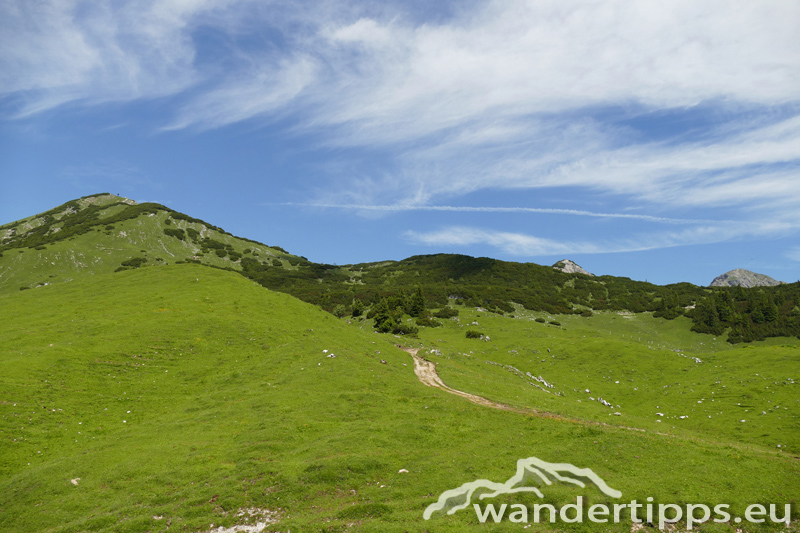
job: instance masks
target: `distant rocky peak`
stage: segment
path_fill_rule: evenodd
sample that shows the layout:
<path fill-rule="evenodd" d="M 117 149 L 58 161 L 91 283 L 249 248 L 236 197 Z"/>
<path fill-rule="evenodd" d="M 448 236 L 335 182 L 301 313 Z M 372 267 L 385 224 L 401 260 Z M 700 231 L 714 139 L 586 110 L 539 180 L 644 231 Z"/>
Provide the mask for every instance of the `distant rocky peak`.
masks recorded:
<path fill-rule="evenodd" d="M 776 280 L 768 276 L 743 269 L 734 269 L 719 276 L 714 279 L 709 286 L 714 287 L 739 286 L 747 288 L 761 286 L 773 286 L 783 284 L 784 282 Z"/>
<path fill-rule="evenodd" d="M 591 276 L 595 275 L 587 271 L 573 261 L 568 259 L 564 259 L 559 261 L 552 266 L 553 268 L 561 271 L 567 273 L 576 273 Z"/>

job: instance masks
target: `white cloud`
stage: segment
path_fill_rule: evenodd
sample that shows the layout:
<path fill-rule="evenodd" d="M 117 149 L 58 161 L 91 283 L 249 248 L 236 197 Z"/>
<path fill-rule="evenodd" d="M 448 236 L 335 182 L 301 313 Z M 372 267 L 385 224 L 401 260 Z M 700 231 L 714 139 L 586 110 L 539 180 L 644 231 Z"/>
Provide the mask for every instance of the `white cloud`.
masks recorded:
<path fill-rule="evenodd" d="M 594 240 L 568 241 L 545 238 L 522 233 L 501 231 L 459 226 L 444 228 L 436 231 L 426 232 L 407 231 L 404 237 L 414 243 L 435 246 L 466 246 L 480 244 L 489 245 L 511 255 L 530 257 L 545 256 L 562 256 L 587 254 L 633 252 L 691 245 L 699 245 L 732 241 L 757 237 L 775 237 L 798 231 L 800 223 L 767 222 L 759 224 L 736 225 L 728 224 L 712 224 L 695 227 L 681 231 L 644 233 L 620 238 L 612 238 L 601 241 Z M 793 252 L 789 251 L 789 256 L 793 257 Z"/>
<path fill-rule="evenodd" d="M 788 250 L 787 250 L 785 254 L 787 258 L 791 259 L 789 260 L 800 262 L 800 247 L 795 247 Z"/>
<path fill-rule="evenodd" d="M 467 227 L 451 227 L 437 231 L 425 233 L 411 232 L 406 232 L 406 238 L 415 243 L 433 246 L 466 246 L 478 244 L 487 244 L 510 254 L 521 256 L 542 256 L 584 253 L 597 253 L 604 251 L 596 244 L 584 242 L 564 242 L 517 233 L 497 231 L 490 231 Z"/>
<path fill-rule="evenodd" d="M 600 105 L 642 105 L 652 108 L 686 107 L 711 100 L 774 104 L 796 101 L 800 78 L 800 48 L 797 35 L 800 6 L 787 2 L 738 4 L 733 10 L 728 2 L 704 2 L 632 3 L 624 1 L 589 2 L 533 2 L 504 0 L 485 4 L 484 8 L 447 25 L 406 26 L 399 22 L 360 21 L 328 32 L 336 45 L 358 43 L 359 62 L 352 63 L 349 49 L 334 48 L 324 57 L 338 68 L 333 87 L 343 96 L 321 114 L 332 123 L 349 125 L 352 142 L 395 142 L 487 119 L 487 114 L 499 120 L 539 113 L 554 113 Z"/>
<path fill-rule="evenodd" d="M 135 0 L 119 3 L 92 2 L 85 0 L 9 0 L 0 6 L 0 95 L 16 98 L 21 102 L 17 109 L 17 117 L 30 116 L 66 103 L 78 101 L 87 104 L 158 97 L 178 93 L 196 84 L 201 78 L 194 65 L 196 51 L 192 39 L 191 30 L 201 17 L 232 3 L 226 0 Z"/>
<path fill-rule="evenodd" d="M 364 16 L 368 5 L 355 2 L 319 2 L 289 7 L 243 0 L 132 0 L 119 4 L 100 4 L 83 0 L 5 1 L 1 47 L 4 66 L 3 92 L 63 90 L 61 101 L 80 94 L 86 97 L 132 97 L 174 93 L 204 78 L 197 70 L 195 35 L 200 26 L 220 32 L 233 42 L 239 36 L 276 32 L 282 34 L 282 43 L 265 40 L 261 51 L 233 47 L 232 54 L 250 55 L 256 65 L 269 49 L 273 63 L 310 55 L 331 68 L 316 75 L 317 103 L 313 118 L 350 127 L 351 141 L 371 144 L 382 138 L 394 142 L 486 119 L 488 114 L 504 119 L 604 105 L 634 103 L 654 108 L 686 107 L 711 99 L 771 105 L 796 101 L 800 77 L 800 3 L 778 0 L 732 4 L 723 0 L 632 3 L 624 0 L 560 2 L 551 1 L 498 0 L 476 3 L 477 8 L 441 23 L 418 23 L 403 14 L 404 5 L 384 7 L 379 15 Z M 240 99 L 242 118 L 264 112 L 261 107 Z M 236 77 L 222 81 L 211 90 L 238 83 Z M 222 68 L 232 57 L 224 55 L 218 59 Z"/>
<path fill-rule="evenodd" d="M 390 168 L 341 179 L 320 197 L 334 203 L 394 203 L 418 205 L 485 189 L 529 189 L 567 186 L 614 195 L 666 212 L 674 206 L 760 210 L 791 224 L 800 212 L 800 185 L 796 177 L 800 153 L 800 3 L 780 0 L 745 2 L 678 0 L 672 2 L 491 0 L 474 3 L 437 22 L 421 22 L 404 12 L 407 6 L 331 0 L 293 4 L 239 0 L 131 0 L 119 3 L 99 3 L 86 0 L 9 0 L 0 6 L 0 96 L 17 103 L 16 114 L 27 116 L 71 102 L 92 103 L 182 95 L 164 129 L 212 128 L 260 117 L 293 116 L 298 132 L 309 132 L 326 144 L 390 153 Z M 708 108 L 721 113 L 693 140 L 669 137 L 663 142 L 642 142 L 635 131 L 599 117 L 599 108 L 619 116 Z M 742 109 L 750 112 L 748 122 L 729 120 Z M 208 34 L 216 35 L 212 54 L 203 48 Z"/>
<path fill-rule="evenodd" d="M 638 220 L 669 224 L 690 224 L 719 223 L 724 221 L 717 220 L 685 219 L 653 216 L 644 214 L 595 212 L 572 209 L 522 207 L 490 207 L 405 204 L 385 205 L 347 204 L 297 203 L 283 203 L 282 205 L 339 209 L 355 211 L 403 212 L 412 211 L 424 211 L 482 213 L 513 213 L 546 214 L 618 219 Z"/>
<path fill-rule="evenodd" d="M 278 112 L 285 106 L 300 95 L 313 79 L 316 66 L 309 58 L 300 56 L 289 60 L 283 60 L 277 65 L 260 65 L 254 72 L 234 73 L 235 83 L 229 83 L 199 96 L 181 108 L 175 121 L 164 129 L 180 129 L 190 126 L 197 126 L 203 128 L 214 128 L 260 116 L 272 112 Z"/>

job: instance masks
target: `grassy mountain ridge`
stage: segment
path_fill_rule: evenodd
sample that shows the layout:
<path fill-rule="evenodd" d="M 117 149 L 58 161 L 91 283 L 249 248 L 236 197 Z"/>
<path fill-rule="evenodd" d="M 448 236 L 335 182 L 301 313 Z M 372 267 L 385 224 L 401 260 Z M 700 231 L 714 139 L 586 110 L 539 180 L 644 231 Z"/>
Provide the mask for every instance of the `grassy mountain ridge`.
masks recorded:
<path fill-rule="evenodd" d="M 71 201 L 44 213 L 2 226 L 0 230 L 0 291 L 31 288 L 142 265 L 163 265 L 189 261 L 226 269 L 241 269 L 239 259 L 244 255 L 257 257 L 271 265 L 290 267 L 303 261 L 278 247 L 270 247 L 252 240 L 236 237 L 220 228 L 155 203 L 140 203 L 104 193 Z"/>
<path fill-rule="evenodd" d="M 532 311 L 589 316 L 598 311 L 650 312 L 667 320 L 688 315 L 696 332 L 720 336 L 725 334 L 730 342 L 748 342 L 771 337 L 800 335 L 800 283 L 749 289 L 725 287 L 703 288 L 685 282 L 660 286 L 627 278 L 566 273 L 548 266 L 450 254 L 420 255 L 401 260 L 339 266 L 315 263 L 288 253 L 281 248 L 234 236 L 220 228 L 158 204 L 141 204 L 105 193 L 76 199 L 42 214 L 0 227 L 0 291 L 27 289 L 113 270 L 188 262 L 237 271 L 270 289 L 285 292 L 332 312 L 351 314 L 354 306 L 374 307 L 393 298 L 403 298 L 404 292 L 419 288 L 429 307 L 442 307 L 452 303 L 485 308 L 498 313 L 513 313 L 516 304 Z"/>

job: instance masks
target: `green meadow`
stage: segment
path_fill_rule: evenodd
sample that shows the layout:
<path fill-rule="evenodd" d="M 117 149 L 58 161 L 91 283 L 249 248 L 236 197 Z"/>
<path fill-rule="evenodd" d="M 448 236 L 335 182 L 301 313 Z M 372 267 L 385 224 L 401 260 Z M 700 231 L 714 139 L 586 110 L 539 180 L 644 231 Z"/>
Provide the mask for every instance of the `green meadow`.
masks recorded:
<path fill-rule="evenodd" d="M 4 531 L 202 531 L 270 520 L 264 531 L 403 532 L 519 531 L 527 525 L 509 522 L 480 524 L 471 509 L 423 520 L 423 512 L 443 492 L 480 478 L 503 482 L 514 474 L 517 460 L 528 457 L 589 468 L 622 494 L 621 501 L 728 504 L 734 517 L 752 503 L 791 504 L 795 521 L 800 490 L 797 372 L 800 349 L 796 340 L 774 339 L 741 347 L 689 331 L 689 320 L 666 321 L 643 314 L 598 313 L 591 317 L 546 315 L 519 310 L 513 318 L 467 308 L 438 328 L 420 328 L 418 339 L 376 334 L 367 320 L 341 319 L 287 295 L 268 290 L 235 273 L 190 263 L 84 276 L 74 281 L 0 293 L 0 528 Z M 518 407 L 552 414 L 543 416 L 486 408 L 417 381 L 412 358 L 395 345 L 418 346 L 448 386 Z M 588 503 L 616 503 L 596 487 L 542 486 L 546 501 L 560 506 L 582 495 Z M 616 524 L 529 524 L 530 531 L 631 531 L 631 520 Z M 767 524 L 702 524 L 699 531 L 779 531 L 785 527 Z M 498 496 L 494 503 L 536 503 L 530 494 Z M 491 340 L 466 339 L 466 329 L 479 330 Z M 534 321 L 538 316 L 561 326 Z M 540 377 L 553 387 L 527 377 Z"/>

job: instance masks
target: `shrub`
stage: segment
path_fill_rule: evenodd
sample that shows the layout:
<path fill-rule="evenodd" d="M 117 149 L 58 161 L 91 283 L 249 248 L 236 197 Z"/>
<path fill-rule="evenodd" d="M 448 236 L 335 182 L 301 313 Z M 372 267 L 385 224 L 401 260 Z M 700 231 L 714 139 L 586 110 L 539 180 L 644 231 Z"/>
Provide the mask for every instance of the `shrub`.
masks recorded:
<path fill-rule="evenodd" d="M 535 322 L 541 323 L 545 323 L 546 322 L 544 318 L 539 317 L 535 319 Z"/>
<path fill-rule="evenodd" d="M 333 310 L 333 315 L 337 317 L 337 318 L 341 318 L 345 315 L 346 311 L 346 309 L 344 305 L 340 304 L 336 306 L 335 306 Z"/>
<path fill-rule="evenodd" d="M 439 318 L 445 319 L 455 317 L 459 315 L 459 310 L 454 308 L 449 307 L 445 307 L 433 314 L 434 317 Z"/>
<path fill-rule="evenodd" d="M 170 218 L 166 218 L 164 222 L 167 225 L 171 225 L 172 223 L 172 219 Z"/>
<path fill-rule="evenodd" d="M 185 233 L 183 229 L 164 228 L 163 231 L 167 236 L 171 236 L 177 238 L 182 241 L 185 240 Z"/>
<path fill-rule="evenodd" d="M 122 267 L 139 268 L 143 264 L 147 262 L 147 259 L 143 257 L 134 257 L 121 263 Z"/>
<path fill-rule="evenodd" d="M 229 252 L 225 249 L 223 248 L 221 249 L 215 249 L 215 252 L 217 256 L 221 258 L 225 257 L 228 253 Z"/>
<path fill-rule="evenodd" d="M 429 317 L 419 317 L 414 320 L 418 326 L 429 327 L 438 327 L 442 325 L 441 322 L 438 321 Z"/>
<path fill-rule="evenodd" d="M 272 266 L 278 267 L 282 267 L 283 266 L 282 261 L 278 260 L 280 259 L 274 258 L 276 259 L 272 259 Z"/>
<path fill-rule="evenodd" d="M 418 328 L 414 326 L 403 323 L 398 324 L 391 332 L 395 334 L 406 335 L 416 335 L 418 332 Z"/>
<path fill-rule="evenodd" d="M 397 324 L 392 317 L 386 319 L 376 323 L 376 328 L 378 332 L 383 333 L 388 333 L 393 331 L 397 328 Z"/>
<path fill-rule="evenodd" d="M 205 238 L 202 243 L 205 248 L 214 249 L 224 249 L 225 247 L 226 246 L 222 243 L 213 239 L 207 238 Z"/>
<path fill-rule="evenodd" d="M 466 338 L 471 338 L 471 339 L 484 337 L 482 336 L 484 335 L 480 332 L 475 330 L 467 330 L 466 333 Z"/>
<path fill-rule="evenodd" d="M 557 321 L 553 320 L 548 323 L 555 326 L 561 326 L 561 323 Z"/>

